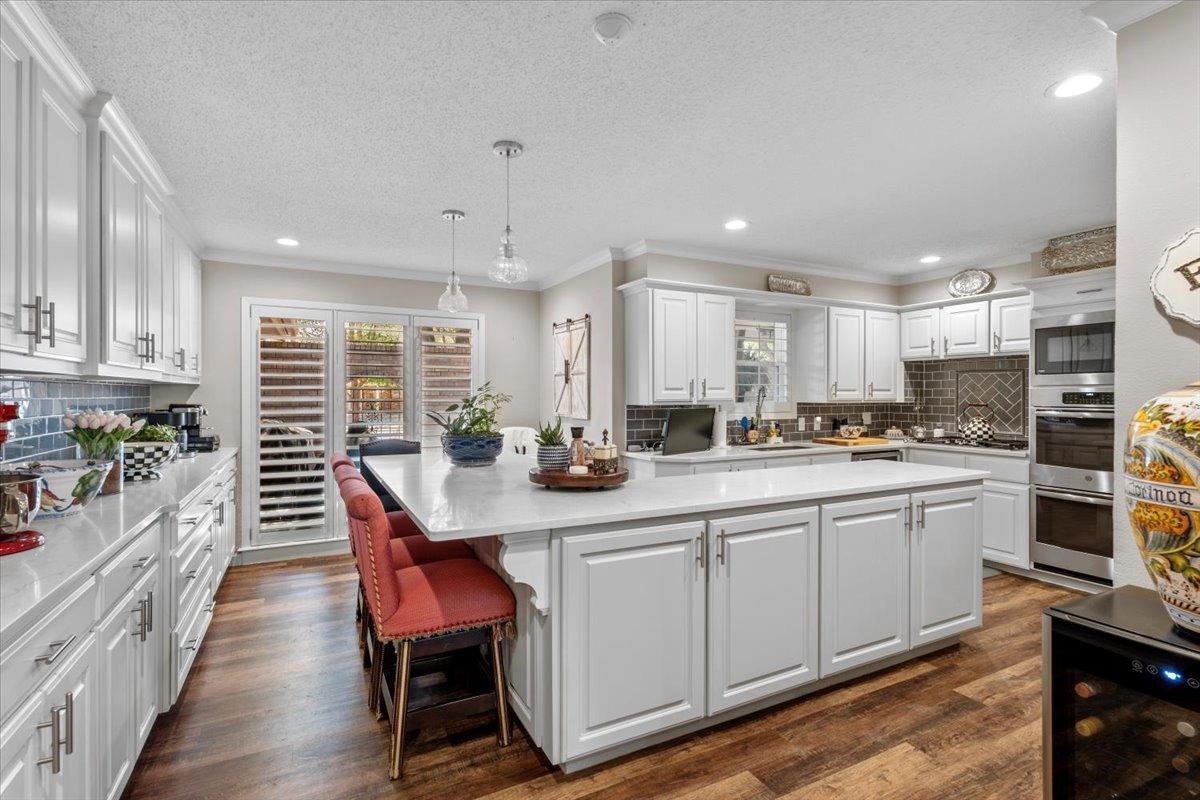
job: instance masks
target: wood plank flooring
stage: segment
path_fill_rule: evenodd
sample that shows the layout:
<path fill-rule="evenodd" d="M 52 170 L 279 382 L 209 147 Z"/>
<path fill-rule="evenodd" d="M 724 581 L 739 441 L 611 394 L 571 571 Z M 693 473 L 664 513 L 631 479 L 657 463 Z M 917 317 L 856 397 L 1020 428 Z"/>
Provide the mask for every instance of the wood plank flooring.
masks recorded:
<path fill-rule="evenodd" d="M 959 646 L 838 687 L 569 776 L 547 766 L 516 725 L 511 747 L 497 749 L 491 717 L 422 732 L 408 750 L 404 782 L 387 781 L 387 725 L 368 714 L 353 624 L 355 570 L 348 556 L 232 568 L 218 595 L 215 617 L 177 710 L 159 719 L 131 780 L 127 796 L 136 800 L 239 798 L 302 800 L 309 798 L 536 798 L 543 800 L 674 798 L 681 800 L 816 800 L 820 798 L 1015 800 L 1040 798 L 1040 610 L 1075 593 L 1004 574 L 984 581 L 984 627 L 968 635 Z"/>

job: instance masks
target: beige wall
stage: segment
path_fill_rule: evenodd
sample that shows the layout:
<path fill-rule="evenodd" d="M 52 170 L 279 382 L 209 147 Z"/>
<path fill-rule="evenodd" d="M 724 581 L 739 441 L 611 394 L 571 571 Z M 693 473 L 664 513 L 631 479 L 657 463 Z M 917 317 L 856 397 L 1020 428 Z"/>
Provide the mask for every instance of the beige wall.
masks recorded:
<path fill-rule="evenodd" d="M 189 399 L 207 406 L 209 421 L 226 445 L 238 445 L 241 431 L 241 298 L 252 297 L 427 309 L 434 309 L 445 284 L 324 272 L 205 261 L 202 272 L 202 298 L 204 378 L 198 388 L 156 387 L 151 394 L 155 406 Z M 465 286 L 471 311 L 485 315 L 484 370 L 496 389 L 513 394 L 513 402 L 501 414 L 502 425 L 534 425 L 539 415 L 539 391 L 538 346 L 539 296 L 536 292 L 475 286 Z"/>
<path fill-rule="evenodd" d="M 651 253 L 638 257 L 645 260 L 645 273 L 635 276 L 684 281 L 735 288 L 767 290 L 767 276 L 782 271 L 726 263 Z M 810 275 L 798 274 L 808 280 L 816 297 L 896 304 L 899 286 Z M 641 263 L 635 259 L 630 262 L 632 268 L 630 280 L 634 280 L 633 271 L 641 272 Z"/>
<path fill-rule="evenodd" d="M 1183 386 L 1200 376 L 1200 329 L 1169 319 L 1157 305 L 1148 288 L 1149 276 L 1165 248 L 1200 222 L 1200 47 L 1200 3 L 1192 1 L 1173 6 L 1118 32 L 1117 47 L 1119 76 L 1117 126 L 1116 409 L 1119 434 L 1138 406 L 1157 393 Z M 1151 585 L 1134 545 L 1123 504 L 1122 459 L 1123 443 L 1119 439 L 1115 459 L 1117 476 L 1115 525 L 1115 585 L 1130 584 Z"/>
<path fill-rule="evenodd" d="M 590 413 L 587 420 L 563 418 L 563 426 L 583 424 L 585 438 L 598 442 L 606 428 L 615 441 L 624 437 L 623 303 L 614 288 L 624 277 L 623 262 L 610 262 L 540 292 L 540 322 L 538 328 L 541 379 L 539 397 L 540 419 L 549 421 L 555 417 L 552 376 L 557 356 L 551 333 L 551 324 L 569 319 L 581 319 L 586 313 L 591 316 Z"/>
<path fill-rule="evenodd" d="M 904 305 L 945 300 L 952 298 L 947 289 L 948 277 L 907 284 L 898 287 L 898 304 Z M 993 292 L 1016 288 L 1016 283 L 1034 277 L 1039 277 L 1046 274 L 1039 268 L 1035 270 L 1032 257 L 1030 261 L 988 269 L 996 278 Z"/>

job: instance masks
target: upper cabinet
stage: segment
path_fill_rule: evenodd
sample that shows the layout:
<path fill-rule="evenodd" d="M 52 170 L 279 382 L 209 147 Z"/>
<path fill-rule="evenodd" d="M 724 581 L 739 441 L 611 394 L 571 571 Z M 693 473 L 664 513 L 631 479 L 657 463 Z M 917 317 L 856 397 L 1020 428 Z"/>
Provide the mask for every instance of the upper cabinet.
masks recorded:
<path fill-rule="evenodd" d="M 898 313 L 873 310 L 865 312 L 865 351 L 864 356 L 866 399 L 874 401 L 898 400 L 902 398 L 902 371 L 899 360 L 899 332 L 900 322 Z"/>
<path fill-rule="evenodd" d="M 900 317 L 900 360 L 923 360 L 952 357 L 1028 353 L 1030 329 L 1030 299 L 1027 294 L 988 300 L 963 302 L 901 312 Z"/>
<path fill-rule="evenodd" d="M 835 308 L 828 309 L 827 368 L 829 386 L 828 397 L 829 401 L 846 400 L 859 400 L 865 398 L 864 367 L 865 344 L 864 315 L 863 309 Z"/>
<path fill-rule="evenodd" d="M 993 354 L 1028 353 L 1030 348 L 1031 330 L 1031 300 L 1029 295 L 992 300 L 990 304 L 991 341 Z"/>
<path fill-rule="evenodd" d="M 668 289 L 650 289 L 630 294 L 626 300 L 626 361 L 628 402 L 632 404 L 728 402 L 734 400 L 734 322 L 735 300 L 726 296 Z"/>
<path fill-rule="evenodd" d="M 149 380 L 197 380 L 199 373 L 198 346 L 186 366 L 175 345 L 183 334 L 189 343 L 199 343 L 198 261 L 168 220 L 174 207 L 167 196 L 169 187 L 119 111 L 114 110 L 108 95 L 79 88 L 88 81 L 77 74 L 65 79 L 70 61 L 21 6 L 2 3 L 0 31 L 0 345 L 6 370 Z M 180 304 L 190 306 L 189 328 L 179 332 Z M 186 262 L 185 282 L 179 279 Z"/>
<path fill-rule="evenodd" d="M 28 47 L 7 20 L 0 28 L 0 349 L 16 355 L 5 359 L 6 366 L 25 369 L 42 362 L 48 371 L 78 372 L 87 354 L 87 286 L 86 215 L 87 134 L 85 121 L 70 99 L 33 58 Z"/>

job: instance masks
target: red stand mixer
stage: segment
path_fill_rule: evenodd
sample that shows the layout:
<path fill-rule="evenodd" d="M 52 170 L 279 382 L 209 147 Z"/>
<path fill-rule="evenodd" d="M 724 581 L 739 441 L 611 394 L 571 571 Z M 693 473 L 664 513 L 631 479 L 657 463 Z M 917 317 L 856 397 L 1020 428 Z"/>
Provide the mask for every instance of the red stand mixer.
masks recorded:
<path fill-rule="evenodd" d="M 27 528 L 40 510 L 41 479 L 36 472 L 25 470 L 0 471 L 0 556 L 8 555 L 37 547 L 44 543 L 44 536 Z M 9 422 L 20 417 L 21 407 L 19 403 L 0 403 L 0 452 L 10 433 Z"/>

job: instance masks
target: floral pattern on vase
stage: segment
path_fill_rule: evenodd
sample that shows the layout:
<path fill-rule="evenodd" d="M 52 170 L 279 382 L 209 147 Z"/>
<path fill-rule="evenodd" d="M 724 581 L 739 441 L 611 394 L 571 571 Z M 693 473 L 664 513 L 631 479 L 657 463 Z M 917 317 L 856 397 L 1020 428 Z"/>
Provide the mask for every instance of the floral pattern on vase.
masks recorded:
<path fill-rule="evenodd" d="M 1135 414 L 1128 427 L 1124 464 L 1126 504 L 1133 536 L 1152 580 L 1173 621 L 1186 630 L 1200 634 L 1200 384 L 1199 380 L 1182 389 L 1165 393 L 1146 402 Z"/>

